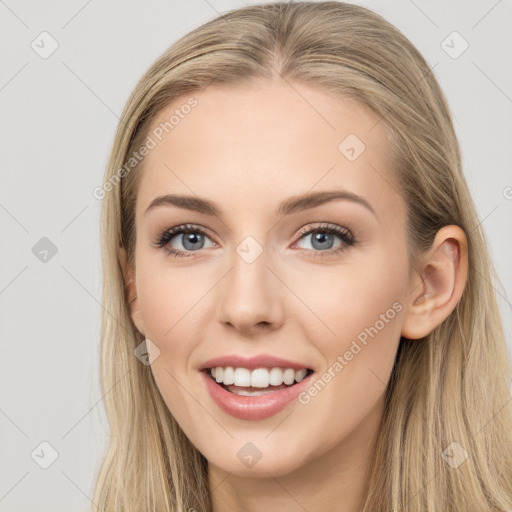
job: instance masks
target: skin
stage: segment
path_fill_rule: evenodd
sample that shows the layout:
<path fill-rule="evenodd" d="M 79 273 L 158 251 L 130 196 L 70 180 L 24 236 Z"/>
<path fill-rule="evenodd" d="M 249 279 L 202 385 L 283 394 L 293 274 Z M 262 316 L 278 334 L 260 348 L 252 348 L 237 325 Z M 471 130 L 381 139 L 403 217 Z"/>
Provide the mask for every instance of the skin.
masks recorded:
<path fill-rule="evenodd" d="M 272 510 L 353 512 L 361 509 L 367 481 L 366 473 L 382 418 L 385 392 L 401 335 L 415 340 L 424 336 L 447 317 L 459 301 L 467 275 L 466 236 L 456 225 L 440 230 L 420 269 L 410 273 L 406 240 L 405 203 L 392 179 L 384 122 L 356 103 L 335 97 L 313 87 L 277 81 L 246 87 L 212 86 L 193 95 L 199 103 L 144 159 L 136 210 L 136 268 L 128 267 L 123 249 L 118 255 L 131 295 L 132 318 L 140 332 L 161 350 L 150 367 L 163 398 L 189 439 L 209 461 L 209 482 L 215 512 Z M 295 401 L 274 416 L 259 421 L 240 420 L 225 413 L 212 401 L 197 371 L 201 364 L 214 356 L 270 354 L 306 363 L 321 376 L 343 355 L 366 327 L 372 326 L 395 302 L 402 309 L 356 354 L 306 406 Z M 370 202 L 375 214 L 356 202 L 340 199 L 280 218 L 274 213 L 282 200 L 305 193 L 342 189 L 355 193 Z M 173 206 L 161 206 L 143 215 L 153 198 L 168 193 L 192 195 L 211 200 L 222 210 L 222 216 L 209 216 Z M 188 250 L 189 257 L 168 256 L 168 247 L 184 250 L 184 235 L 176 235 L 165 249 L 151 244 L 164 230 L 186 223 L 197 224 L 211 233 Z M 335 234 L 325 248 L 314 243 L 313 235 L 297 236 L 298 229 L 326 222 L 350 229 L 357 243 L 334 255 L 320 255 L 345 243 Z M 349 133 L 356 134 L 367 148 L 352 162 L 337 147 Z M 258 241 L 264 252 L 249 264 L 235 250 L 248 235 Z M 263 454 L 251 468 L 243 464 L 236 454 L 249 441 Z M 166 120 L 189 96 L 182 96 L 160 112 L 152 127 Z"/>

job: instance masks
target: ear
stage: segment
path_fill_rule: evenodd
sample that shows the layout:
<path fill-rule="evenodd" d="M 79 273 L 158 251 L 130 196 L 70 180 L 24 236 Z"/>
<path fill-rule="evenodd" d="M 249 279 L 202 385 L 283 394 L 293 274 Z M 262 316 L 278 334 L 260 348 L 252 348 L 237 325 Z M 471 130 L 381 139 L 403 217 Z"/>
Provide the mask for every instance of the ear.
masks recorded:
<path fill-rule="evenodd" d="M 137 292 L 135 278 L 135 269 L 128 263 L 127 258 L 126 251 L 123 247 L 119 247 L 118 252 L 118 257 L 123 276 L 125 288 L 125 300 L 133 322 L 140 333 L 144 335 L 145 329 L 142 314 L 139 308 L 139 301 L 137 297 Z"/>
<path fill-rule="evenodd" d="M 468 268 L 468 256 L 466 235 L 462 229 L 454 225 L 444 227 L 438 231 L 431 248 L 421 259 L 421 267 L 417 272 L 418 279 L 411 283 L 401 335 L 409 339 L 419 339 L 425 337 L 446 319 L 455 308 L 461 297 L 466 283 Z"/>

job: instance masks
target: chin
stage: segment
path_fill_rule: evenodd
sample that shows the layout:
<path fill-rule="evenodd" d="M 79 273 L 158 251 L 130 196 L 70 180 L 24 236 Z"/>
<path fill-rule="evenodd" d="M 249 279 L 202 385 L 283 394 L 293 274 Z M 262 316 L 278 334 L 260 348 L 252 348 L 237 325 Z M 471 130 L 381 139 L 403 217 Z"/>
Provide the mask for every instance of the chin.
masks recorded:
<path fill-rule="evenodd" d="M 210 463 L 235 476 L 246 478 L 269 478 L 270 476 L 277 477 L 284 476 L 301 468 L 300 461 L 270 460 L 264 460 L 264 455 L 262 458 L 250 467 L 246 465 L 236 458 L 234 459 L 209 460 Z"/>

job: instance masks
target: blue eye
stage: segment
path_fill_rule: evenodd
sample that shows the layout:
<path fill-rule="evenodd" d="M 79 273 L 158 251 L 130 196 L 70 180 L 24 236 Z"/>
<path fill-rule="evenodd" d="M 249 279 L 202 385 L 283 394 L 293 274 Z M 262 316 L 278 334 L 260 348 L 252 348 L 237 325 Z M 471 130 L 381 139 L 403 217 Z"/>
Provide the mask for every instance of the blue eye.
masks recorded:
<path fill-rule="evenodd" d="M 330 255 L 339 253 L 345 250 L 349 247 L 355 244 L 355 240 L 349 229 L 331 224 L 323 224 L 313 228 L 309 227 L 304 228 L 299 232 L 300 240 L 307 239 L 308 236 L 311 241 L 311 245 L 316 252 L 325 253 Z M 333 244 L 335 243 L 335 237 L 342 241 L 337 247 L 333 248 Z"/>
<path fill-rule="evenodd" d="M 173 254 L 177 257 L 195 257 L 197 252 L 204 248 L 206 240 L 211 240 L 206 231 L 198 226 L 189 224 L 174 227 L 163 232 L 154 242 L 154 246 L 158 248 L 166 248 L 169 255 Z M 355 244 L 355 240 L 349 229 L 332 224 L 324 224 L 313 227 L 309 226 L 300 230 L 297 236 L 300 241 L 311 235 L 311 241 L 312 249 L 308 249 L 307 252 L 313 252 L 315 256 L 332 255 L 340 253 Z M 172 241 L 180 236 L 183 249 L 170 246 Z M 337 247 L 333 248 L 336 237 L 341 241 Z M 211 242 L 209 247 L 218 245 L 214 242 Z"/>
<path fill-rule="evenodd" d="M 175 256 L 190 256 L 185 252 L 194 252 L 204 248 L 204 243 L 206 238 L 209 238 L 205 231 L 194 225 L 180 225 L 172 228 L 164 232 L 158 239 L 155 244 L 156 247 L 162 248 L 170 244 L 173 239 L 181 235 L 181 243 L 185 250 L 170 248 L 167 249 L 169 254 L 175 254 Z M 216 245 L 214 242 L 212 245 Z"/>

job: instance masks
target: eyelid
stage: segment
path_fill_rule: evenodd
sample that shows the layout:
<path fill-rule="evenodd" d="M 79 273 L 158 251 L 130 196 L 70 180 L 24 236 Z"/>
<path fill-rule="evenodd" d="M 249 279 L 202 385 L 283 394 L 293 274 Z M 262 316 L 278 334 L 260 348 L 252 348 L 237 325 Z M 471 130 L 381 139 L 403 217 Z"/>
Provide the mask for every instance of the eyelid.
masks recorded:
<path fill-rule="evenodd" d="M 351 247 L 355 246 L 358 242 L 352 232 L 352 230 L 344 226 L 339 225 L 327 222 L 322 222 L 305 225 L 301 228 L 296 235 L 297 239 L 293 244 L 292 247 L 299 243 L 302 240 L 315 232 L 322 232 L 329 233 L 335 236 L 341 241 L 341 246 L 323 251 L 317 251 L 310 249 L 299 249 L 299 253 L 308 255 L 313 254 L 316 259 L 318 257 L 323 258 L 336 257 Z"/>
<path fill-rule="evenodd" d="M 294 241 L 292 247 L 306 237 L 317 231 L 330 233 L 338 237 L 342 241 L 342 246 L 335 249 L 331 249 L 323 251 L 317 251 L 309 249 L 298 249 L 305 253 L 312 253 L 316 256 L 335 256 L 348 248 L 356 244 L 356 240 L 351 230 L 347 227 L 327 222 L 317 222 L 304 225 L 293 235 Z M 161 231 L 154 242 L 154 246 L 162 249 L 167 248 L 169 255 L 174 254 L 175 256 L 194 257 L 205 248 L 194 251 L 186 251 L 179 249 L 168 249 L 167 247 L 173 238 L 188 232 L 198 232 L 211 239 L 214 245 L 219 246 L 220 244 L 214 240 L 216 237 L 211 235 L 212 232 L 207 228 L 198 224 L 187 223 L 174 226 L 165 230 Z"/>
<path fill-rule="evenodd" d="M 156 236 L 153 242 L 153 246 L 160 248 L 165 248 L 173 238 L 188 232 L 198 232 L 210 238 L 215 245 L 220 245 L 215 240 L 215 236 L 212 236 L 211 231 L 203 226 L 196 224 L 186 223 L 177 225 L 158 231 Z M 181 251 L 192 253 L 195 251 Z M 169 239 L 164 241 L 165 238 Z"/>
<path fill-rule="evenodd" d="M 302 236 L 312 233 L 310 232 L 325 230 L 328 232 L 331 232 L 339 236 L 344 235 L 354 240 L 354 235 L 350 229 L 344 226 L 339 225 L 327 222 L 318 222 L 314 223 L 307 224 L 301 228 L 294 234 L 294 238 L 298 238 L 299 240 Z"/>

